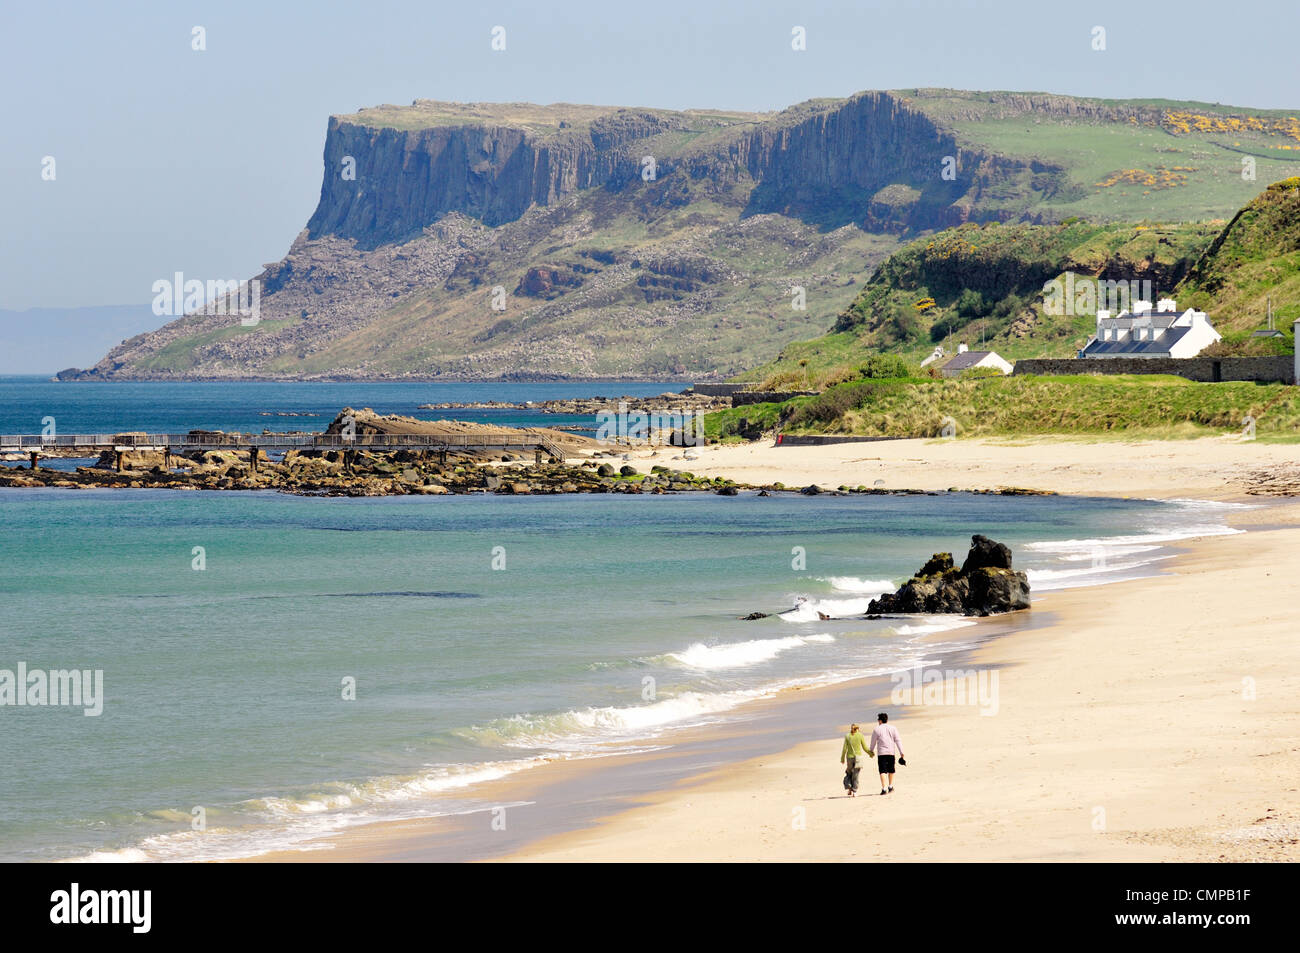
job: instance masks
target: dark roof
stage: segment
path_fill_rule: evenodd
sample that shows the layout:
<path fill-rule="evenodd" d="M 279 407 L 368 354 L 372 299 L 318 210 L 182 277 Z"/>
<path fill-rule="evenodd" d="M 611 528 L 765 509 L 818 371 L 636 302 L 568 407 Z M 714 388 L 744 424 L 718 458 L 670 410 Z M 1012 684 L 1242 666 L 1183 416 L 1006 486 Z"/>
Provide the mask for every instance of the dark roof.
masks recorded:
<path fill-rule="evenodd" d="M 1169 328 L 1158 340 L 1138 340 L 1128 339 L 1120 341 L 1112 341 L 1094 340 L 1085 347 L 1082 353 L 1087 357 L 1103 355 L 1145 355 L 1169 353 L 1172 347 L 1192 329 L 1185 327 Z"/>
<path fill-rule="evenodd" d="M 943 366 L 942 370 L 964 370 L 975 366 L 986 357 L 996 352 L 989 351 L 972 351 L 968 351 L 957 354 L 953 359 Z"/>
<path fill-rule="evenodd" d="M 1137 326 L 1169 327 L 1188 312 L 1162 311 L 1151 311 L 1147 312 L 1127 313 L 1098 320 L 1100 325 L 1118 328 L 1129 328 Z"/>
<path fill-rule="evenodd" d="M 1281 331 L 1274 329 L 1261 329 L 1253 332 L 1252 337 L 1265 337 L 1276 338 L 1285 337 Z"/>

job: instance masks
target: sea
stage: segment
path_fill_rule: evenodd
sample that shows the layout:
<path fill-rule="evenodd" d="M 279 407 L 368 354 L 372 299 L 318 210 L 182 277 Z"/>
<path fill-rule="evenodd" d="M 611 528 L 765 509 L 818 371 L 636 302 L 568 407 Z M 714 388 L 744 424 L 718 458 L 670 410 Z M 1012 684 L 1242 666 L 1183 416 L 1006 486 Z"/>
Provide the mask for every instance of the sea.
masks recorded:
<path fill-rule="evenodd" d="M 952 658 L 972 648 L 982 626 L 957 616 L 864 619 L 871 597 L 894 588 L 937 550 L 963 556 L 975 532 L 1006 542 L 1040 599 L 1058 590 L 1164 573 L 1181 539 L 1228 532 L 1226 503 L 972 494 L 872 496 L 712 494 L 305 498 L 269 492 L 1 489 L 0 499 L 0 701 L 5 672 L 78 670 L 103 686 L 93 704 L 0 706 L 0 860 L 167 861 L 236 859 L 275 850 L 315 849 L 323 835 L 378 821 L 484 812 L 477 788 L 555 761 L 582 761 L 670 749 L 681 730 L 717 724 L 741 732 L 755 703 L 793 688 L 834 685 Z M 554 422 L 533 411 L 420 411 L 424 403 L 660 394 L 664 383 L 66 384 L 0 377 L 0 432 L 39 432 L 42 417 L 55 416 L 60 432 L 319 429 L 345 405 L 392 413 L 532 425 Z"/>

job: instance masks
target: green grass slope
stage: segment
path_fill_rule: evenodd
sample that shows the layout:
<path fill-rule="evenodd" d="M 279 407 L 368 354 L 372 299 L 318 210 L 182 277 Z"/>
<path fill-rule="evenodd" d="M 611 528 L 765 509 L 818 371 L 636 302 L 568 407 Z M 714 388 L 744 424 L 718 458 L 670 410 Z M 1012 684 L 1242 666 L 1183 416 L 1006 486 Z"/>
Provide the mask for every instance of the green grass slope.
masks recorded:
<path fill-rule="evenodd" d="M 910 378 L 866 379 L 836 384 L 820 394 L 777 404 L 748 405 L 712 414 L 706 420 L 706 432 L 718 439 L 741 434 L 742 422 L 768 431 L 779 427 L 783 432 L 908 437 L 940 437 L 945 426 L 951 426 L 956 437 L 1028 437 L 1064 434 L 1089 437 L 1184 438 L 1242 433 L 1245 417 L 1255 417 L 1257 439 L 1281 442 L 1300 441 L 1300 389 L 1290 385 L 1238 383 L 1204 384 L 1164 375 L 996 376 L 949 379 Z"/>
<path fill-rule="evenodd" d="M 1264 184 L 1300 174 L 1300 119 L 1295 112 L 1166 100 L 1110 100 L 1031 93 L 913 89 L 894 92 L 954 133 L 963 144 L 1005 155 L 1030 157 L 1065 169 L 1065 183 L 1036 210 L 1040 221 L 1058 221 L 1075 215 L 1101 221 L 1131 220 L 1194 221 L 1228 216 L 1252 199 Z"/>
<path fill-rule="evenodd" d="M 1179 302 L 1208 312 L 1226 340 L 1216 347 L 1216 353 L 1256 352 L 1269 345 L 1282 353 L 1294 343 L 1290 338 L 1270 343 L 1252 337 L 1252 332 L 1261 328 L 1271 302 L 1276 327 L 1289 337 L 1295 320 L 1300 319 L 1300 177 L 1275 183 L 1237 213 L 1176 290 Z"/>
<path fill-rule="evenodd" d="M 1044 284 L 1070 274 L 1107 281 L 1149 281 L 1154 295 L 1170 290 L 1189 272 L 1220 230 L 1211 225 L 1119 225 L 1068 221 L 1058 225 L 968 224 L 915 240 L 885 259 L 826 336 L 787 346 L 778 359 L 744 376 L 780 387 L 795 383 L 824 384 L 850 373 L 870 353 L 891 352 L 917 362 L 939 345 L 951 355 L 960 343 L 994 349 L 1010 360 L 1026 357 L 1070 357 L 1084 344 L 1095 323 L 1096 306 L 1071 308 L 1076 313 L 1052 314 L 1043 295 Z"/>
<path fill-rule="evenodd" d="M 742 376 L 776 388 L 824 386 L 856 375 L 856 367 L 872 353 L 896 353 L 916 362 L 939 344 L 951 355 L 959 344 L 994 349 L 1010 360 L 1028 357 L 1069 357 L 1086 342 L 1105 299 L 1077 300 L 1072 313 L 1053 313 L 1043 286 L 1072 274 L 1077 289 L 1087 280 L 1139 282 L 1135 289 L 1142 295 L 1149 280 L 1152 297 L 1174 297 L 1180 305 L 1206 311 L 1225 339 L 1206 352 L 1213 355 L 1286 354 L 1293 350 L 1292 324 L 1300 317 L 1300 178 L 1290 178 L 1266 187 L 1221 228 L 1207 224 L 1167 225 L 1100 225 L 1069 221 L 1056 225 L 966 225 L 913 241 L 883 262 L 827 335 L 786 346 L 776 360 Z M 1280 338 L 1258 338 L 1271 304 Z"/>

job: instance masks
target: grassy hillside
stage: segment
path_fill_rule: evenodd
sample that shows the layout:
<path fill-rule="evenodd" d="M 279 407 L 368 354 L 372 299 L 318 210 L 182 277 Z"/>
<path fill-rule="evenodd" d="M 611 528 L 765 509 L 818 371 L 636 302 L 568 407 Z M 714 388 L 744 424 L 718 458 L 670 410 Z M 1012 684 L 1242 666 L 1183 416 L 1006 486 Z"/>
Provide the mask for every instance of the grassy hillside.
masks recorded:
<path fill-rule="evenodd" d="M 1043 296 L 1044 284 L 1071 272 L 1080 277 L 1122 281 L 1149 281 L 1155 296 L 1167 293 L 1188 273 L 1221 229 L 1210 225 L 1102 225 L 1071 221 L 1054 226 L 969 224 L 918 239 L 891 255 L 872 275 L 854 302 L 838 317 L 830 335 L 787 346 L 777 360 L 745 376 L 781 387 L 800 381 L 823 384 L 849 372 L 870 353 L 887 350 L 917 362 L 939 345 L 951 355 L 959 344 L 991 347 L 1010 360 L 1026 357 L 1070 357 L 1082 346 L 1095 326 L 1096 303 L 1062 314 L 1050 314 Z"/>
<path fill-rule="evenodd" d="M 1292 323 L 1300 317 L 1300 178 L 1290 178 L 1266 187 L 1225 225 L 1098 225 L 1071 221 L 1052 226 L 969 224 L 914 241 L 883 262 L 827 335 L 787 346 L 778 359 L 744 376 L 778 388 L 823 386 L 855 375 L 857 366 L 871 353 L 890 352 L 917 361 L 939 344 L 951 355 L 959 344 L 992 348 L 1010 360 L 1028 357 L 1069 357 L 1085 343 L 1095 324 L 1096 309 L 1114 305 L 1100 296 L 1091 302 L 1076 297 L 1073 313 L 1054 313 L 1043 291 L 1045 283 L 1072 275 L 1075 288 L 1083 288 L 1085 279 L 1149 282 L 1152 298 L 1165 296 L 1207 312 L 1224 339 L 1207 354 L 1284 354 L 1293 351 Z M 1281 338 L 1258 338 L 1252 333 L 1264 326 L 1270 300 Z M 1146 292 L 1140 284 L 1130 300 Z"/>
<path fill-rule="evenodd" d="M 1041 377 L 1025 375 L 952 379 L 902 378 L 851 381 L 832 386 L 823 393 L 778 404 L 748 405 L 709 415 L 705 425 L 710 436 L 723 438 L 740 433 L 742 419 L 752 427 L 789 433 L 821 433 L 938 438 L 949 424 L 957 437 L 987 436 L 1000 437 L 1068 434 L 1072 436 L 1170 438 L 1241 434 L 1245 417 L 1255 417 L 1257 439 L 1269 441 L 1300 441 L 1300 390 L 1293 386 L 1240 383 L 1202 384 L 1171 376 L 1104 376 L 1094 375 Z"/>
<path fill-rule="evenodd" d="M 983 93 L 948 90 L 900 90 L 907 101 L 955 131 L 961 143 L 1007 155 L 1031 156 L 1066 169 L 1067 185 L 1045 202 L 1039 220 L 1058 221 L 1075 215 L 1103 221 L 1123 220 L 1192 221 L 1224 217 L 1248 202 L 1264 184 L 1300 174 L 1300 121 L 1295 112 L 1166 100 L 1122 100 L 1082 99 L 1038 93 Z M 1243 178 L 1243 158 L 1254 160 L 1253 177 Z"/>
<path fill-rule="evenodd" d="M 1215 350 L 1232 352 L 1259 349 L 1264 343 L 1251 338 L 1252 331 L 1261 327 L 1270 299 L 1277 328 L 1290 335 L 1295 320 L 1300 319 L 1300 178 L 1292 178 L 1273 184 L 1236 215 L 1177 289 L 1180 302 L 1208 312 L 1226 339 Z"/>

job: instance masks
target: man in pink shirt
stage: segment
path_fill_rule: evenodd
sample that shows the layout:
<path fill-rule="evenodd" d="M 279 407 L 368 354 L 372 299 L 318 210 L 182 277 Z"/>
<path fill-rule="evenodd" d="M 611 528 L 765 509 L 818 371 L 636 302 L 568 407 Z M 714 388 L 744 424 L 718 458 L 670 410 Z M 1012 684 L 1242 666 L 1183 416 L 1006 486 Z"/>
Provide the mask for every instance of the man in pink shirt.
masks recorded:
<path fill-rule="evenodd" d="M 873 730 L 870 741 L 870 749 L 876 753 L 882 786 L 881 795 L 891 794 L 894 788 L 895 758 L 897 754 L 898 763 L 905 766 L 906 764 L 898 732 L 894 726 L 888 724 L 888 715 L 880 712 L 877 725 Z"/>

